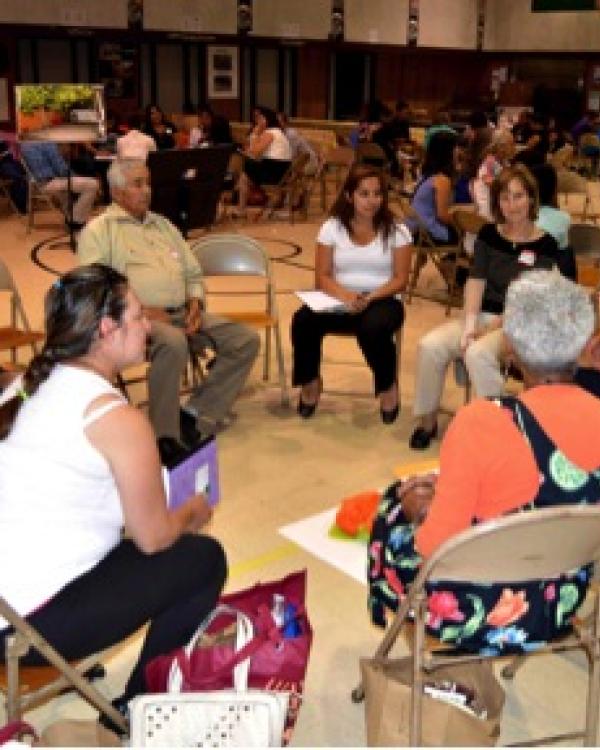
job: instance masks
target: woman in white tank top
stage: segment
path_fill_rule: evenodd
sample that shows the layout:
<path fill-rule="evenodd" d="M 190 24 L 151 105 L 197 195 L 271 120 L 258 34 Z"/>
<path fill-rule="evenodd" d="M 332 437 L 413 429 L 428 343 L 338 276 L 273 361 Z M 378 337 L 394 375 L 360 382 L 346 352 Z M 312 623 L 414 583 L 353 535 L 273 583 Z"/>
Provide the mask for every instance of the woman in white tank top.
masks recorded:
<path fill-rule="evenodd" d="M 281 180 L 291 164 L 292 152 L 290 144 L 278 121 L 276 114 L 272 109 L 265 107 L 257 107 L 254 112 L 255 125 L 249 136 L 247 146 L 244 152 L 245 158 L 243 170 L 238 182 L 239 204 L 238 215 L 244 215 L 246 211 L 248 194 L 251 185 L 257 186 L 278 184 Z"/>
<path fill-rule="evenodd" d="M 142 651 L 118 704 L 118 708 L 144 689 L 144 667 L 149 660 L 186 642 L 220 595 L 226 574 L 225 556 L 217 540 L 195 534 L 212 517 L 204 495 L 194 495 L 174 511 L 167 507 L 155 437 L 146 416 L 128 404 L 112 384 L 120 369 L 143 362 L 149 325 L 138 299 L 129 288 L 125 277 L 108 267 L 97 264 L 72 270 L 53 285 L 46 297 L 46 341 L 40 354 L 34 357 L 23 376 L 7 392 L 0 409 L 0 592 L 67 660 L 79 659 L 119 642 L 150 620 Z M 44 663 L 39 653 L 31 650 L 23 662 L 31 664 Z M 9 624 L 0 618 L 0 654 Z"/>

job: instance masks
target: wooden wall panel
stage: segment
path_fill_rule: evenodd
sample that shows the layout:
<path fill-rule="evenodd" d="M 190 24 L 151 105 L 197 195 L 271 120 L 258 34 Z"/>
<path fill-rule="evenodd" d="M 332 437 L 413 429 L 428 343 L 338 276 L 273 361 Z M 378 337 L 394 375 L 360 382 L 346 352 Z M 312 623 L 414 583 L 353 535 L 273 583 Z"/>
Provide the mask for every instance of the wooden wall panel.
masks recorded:
<path fill-rule="evenodd" d="M 297 117 L 322 119 L 327 117 L 327 109 L 329 78 L 329 52 L 324 46 L 314 45 L 304 45 L 298 51 L 298 100 Z"/>

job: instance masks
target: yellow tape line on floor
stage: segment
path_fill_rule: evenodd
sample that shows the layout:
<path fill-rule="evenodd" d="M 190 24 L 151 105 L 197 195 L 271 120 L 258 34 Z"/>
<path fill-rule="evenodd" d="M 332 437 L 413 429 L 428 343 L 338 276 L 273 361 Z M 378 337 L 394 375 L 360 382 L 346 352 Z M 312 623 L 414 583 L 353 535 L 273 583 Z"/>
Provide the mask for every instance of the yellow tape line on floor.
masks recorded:
<path fill-rule="evenodd" d="M 265 566 L 269 564 L 291 556 L 299 552 L 301 548 L 292 542 L 287 542 L 268 552 L 253 558 L 236 563 L 231 566 L 229 570 L 229 580 Z"/>

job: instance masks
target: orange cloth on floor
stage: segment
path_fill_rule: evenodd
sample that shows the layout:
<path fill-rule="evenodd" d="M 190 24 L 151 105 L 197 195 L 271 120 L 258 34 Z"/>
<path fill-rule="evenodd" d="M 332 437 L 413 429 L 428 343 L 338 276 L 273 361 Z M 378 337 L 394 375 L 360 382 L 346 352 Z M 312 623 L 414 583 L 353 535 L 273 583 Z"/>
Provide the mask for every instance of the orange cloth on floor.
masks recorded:
<path fill-rule="evenodd" d="M 429 556 L 446 540 L 471 526 L 473 520 L 489 520 L 527 504 L 537 493 L 540 477 L 532 452 L 509 412 L 486 400 L 476 400 L 459 411 L 447 430 L 440 449 L 440 473 L 434 497 L 425 521 L 416 533 L 416 547 L 423 556 Z M 555 384 L 538 386 L 522 393 L 520 397 L 558 448 L 575 464 L 588 471 L 600 468 L 600 400 L 574 385 Z"/>
<path fill-rule="evenodd" d="M 366 491 L 350 497 L 343 500 L 341 506 L 336 515 L 336 524 L 342 531 L 351 536 L 357 536 L 362 530 L 370 532 L 375 514 L 381 497 L 380 493 L 373 491 Z"/>

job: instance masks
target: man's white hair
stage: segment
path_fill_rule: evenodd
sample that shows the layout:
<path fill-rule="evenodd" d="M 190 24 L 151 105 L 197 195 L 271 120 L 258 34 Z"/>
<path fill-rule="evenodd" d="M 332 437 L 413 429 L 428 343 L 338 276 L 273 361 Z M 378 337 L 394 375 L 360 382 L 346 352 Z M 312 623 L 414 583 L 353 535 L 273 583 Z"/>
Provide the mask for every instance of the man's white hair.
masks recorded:
<path fill-rule="evenodd" d="M 147 166 L 143 160 L 135 159 L 116 159 L 111 164 L 107 172 L 107 178 L 111 194 L 117 189 L 121 189 L 126 187 L 128 180 L 128 173 L 134 169 Z"/>

